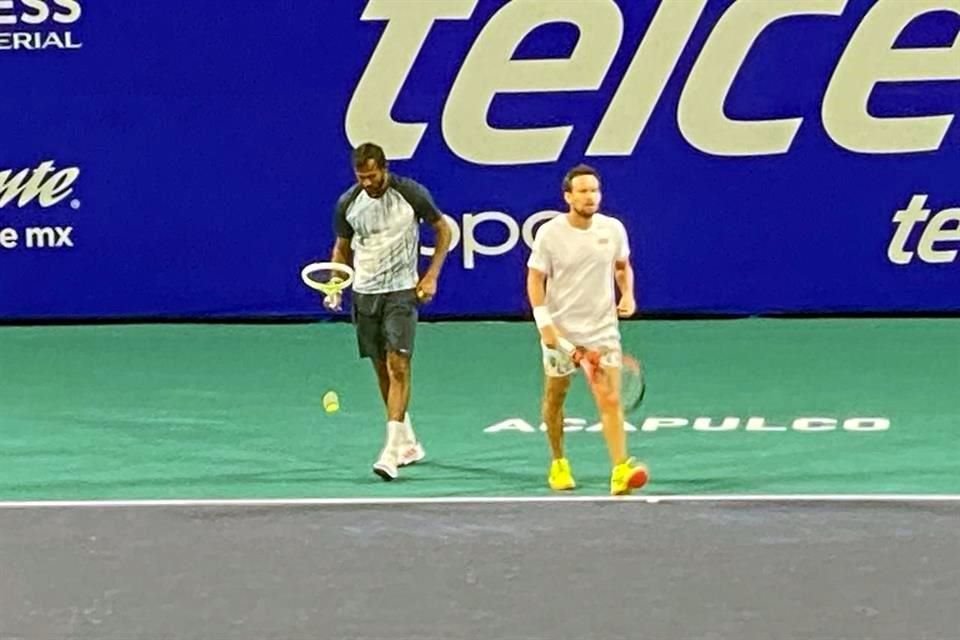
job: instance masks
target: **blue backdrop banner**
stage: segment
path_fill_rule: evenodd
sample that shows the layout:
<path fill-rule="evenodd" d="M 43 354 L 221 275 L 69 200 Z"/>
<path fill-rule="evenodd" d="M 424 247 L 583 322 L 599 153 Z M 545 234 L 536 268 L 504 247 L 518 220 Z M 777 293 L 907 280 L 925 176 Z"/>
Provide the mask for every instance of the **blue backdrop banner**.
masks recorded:
<path fill-rule="evenodd" d="M 524 266 L 537 225 L 564 207 L 559 184 L 566 170 L 581 161 L 596 166 L 603 176 L 605 211 L 622 219 L 630 233 L 640 309 L 660 313 L 892 312 L 960 310 L 960 37 L 960 0 L 368 0 L 211 0 L 207 2 L 52 0 L 0 1 L 0 319 L 324 315 L 316 295 L 299 282 L 302 265 L 331 255 L 334 200 L 351 182 L 350 146 L 372 140 L 386 148 L 393 170 L 425 184 L 454 228 L 454 244 L 436 298 L 423 315 L 517 316 L 525 313 Z M 423 253 L 429 254 L 432 235 L 425 231 Z"/>

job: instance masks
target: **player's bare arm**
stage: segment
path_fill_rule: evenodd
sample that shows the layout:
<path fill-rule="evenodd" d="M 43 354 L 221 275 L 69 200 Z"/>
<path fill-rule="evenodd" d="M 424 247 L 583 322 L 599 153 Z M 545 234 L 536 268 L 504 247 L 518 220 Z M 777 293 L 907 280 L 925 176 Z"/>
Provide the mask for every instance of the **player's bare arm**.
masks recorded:
<path fill-rule="evenodd" d="M 351 265 L 352 264 L 353 254 L 349 238 L 337 237 L 333 248 L 331 260 L 336 263 Z"/>
<path fill-rule="evenodd" d="M 529 301 L 533 309 L 536 322 L 543 343 L 550 348 L 556 348 L 558 335 L 556 329 L 550 321 L 549 316 L 546 312 L 546 274 L 534 268 L 529 268 L 527 278 L 527 292 Z"/>
<path fill-rule="evenodd" d="M 636 303 L 634 293 L 634 274 L 629 259 L 615 260 L 614 278 L 620 295 L 620 300 L 617 307 L 618 316 L 623 318 L 632 316 L 636 311 Z"/>
<path fill-rule="evenodd" d="M 435 297 L 440 273 L 452 240 L 452 232 L 442 216 L 431 224 L 436 234 L 436 240 L 434 252 L 430 265 L 417 286 L 417 294 L 422 302 L 428 302 Z"/>

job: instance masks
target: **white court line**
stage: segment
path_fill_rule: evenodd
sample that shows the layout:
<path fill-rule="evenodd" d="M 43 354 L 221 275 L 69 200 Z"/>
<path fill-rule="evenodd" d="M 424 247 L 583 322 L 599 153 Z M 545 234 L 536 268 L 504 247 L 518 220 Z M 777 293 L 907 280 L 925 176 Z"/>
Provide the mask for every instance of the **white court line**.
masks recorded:
<path fill-rule="evenodd" d="M 511 504 L 532 503 L 598 503 L 621 502 L 658 503 L 772 502 L 788 503 L 793 502 L 841 503 L 846 502 L 914 503 L 935 502 L 960 502 L 960 495 L 948 494 L 752 494 L 730 495 L 641 495 L 619 496 L 496 496 L 450 497 L 350 498 L 256 499 L 168 499 L 144 500 L 0 501 L 0 509 L 81 508 L 197 507 L 275 507 L 298 506 L 365 506 L 432 505 Z"/>

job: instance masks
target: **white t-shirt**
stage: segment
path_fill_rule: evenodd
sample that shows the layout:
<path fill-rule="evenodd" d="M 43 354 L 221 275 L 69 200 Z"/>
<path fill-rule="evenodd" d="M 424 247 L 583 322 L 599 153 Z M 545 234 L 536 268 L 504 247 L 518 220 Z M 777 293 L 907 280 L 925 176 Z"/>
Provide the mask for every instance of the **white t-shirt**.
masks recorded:
<path fill-rule="evenodd" d="M 558 330 L 573 343 L 585 347 L 616 346 L 620 339 L 616 306 L 614 273 L 616 260 L 626 260 L 630 253 L 628 238 L 622 222 L 610 217 L 596 212 L 588 229 L 579 229 L 571 225 L 567 215 L 559 215 L 545 223 L 538 230 L 527 266 L 547 274 L 546 305 Z"/>

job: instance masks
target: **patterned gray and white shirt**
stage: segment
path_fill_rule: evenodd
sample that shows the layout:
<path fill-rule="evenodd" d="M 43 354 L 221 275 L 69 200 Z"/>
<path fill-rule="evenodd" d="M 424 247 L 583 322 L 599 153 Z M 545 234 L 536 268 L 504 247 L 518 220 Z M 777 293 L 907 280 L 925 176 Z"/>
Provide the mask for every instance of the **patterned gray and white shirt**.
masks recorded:
<path fill-rule="evenodd" d="M 418 281 L 419 222 L 434 223 L 442 217 L 427 189 L 413 180 L 388 173 L 386 191 L 378 198 L 372 198 L 358 185 L 354 185 L 339 198 L 335 210 L 335 233 L 340 237 L 351 241 L 354 257 L 355 278 L 351 288 L 357 293 L 370 294 L 385 293 L 415 288 Z"/>

